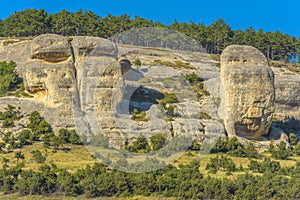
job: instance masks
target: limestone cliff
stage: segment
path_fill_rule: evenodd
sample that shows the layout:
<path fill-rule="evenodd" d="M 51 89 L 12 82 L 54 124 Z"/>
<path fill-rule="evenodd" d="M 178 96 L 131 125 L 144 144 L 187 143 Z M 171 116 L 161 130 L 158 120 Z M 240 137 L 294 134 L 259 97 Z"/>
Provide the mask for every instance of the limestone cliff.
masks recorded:
<path fill-rule="evenodd" d="M 111 146 L 119 148 L 127 142 L 141 134 L 146 135 L 160 132 L 170 137 L 174 135 L 191 135 L 200 140 L 204 138 L 211 139 L 225 134 L 224 124 L 229 136 L 235 135 L 251 139 L 261 139 L 260 137 L 268 134 L 272 119 L 272 113 L 280 119 L 292 118 L 299 122 L 300 118 L 299 89 L 300 79 L 298 74 L 287 75 L 274 67 L 275 77 L 265 57 L 253 47 L 237 46 L 228 47 L 221 56 L 221 66 L 207 54 L 161 49 L 116 45 L 107 39 L 92 37 L 65 37 L 46 33 L 33 39 L 19 42 L 6 46 L 0 44 L 0 60 L 16 61 L 18 74 L 23 78 L 26 91 L 35 98 L 4 97 L 0 98 L 0 111 L 9 104 L 21 107 L 22 112 L 26 114 L 36 110 L 51 124 L 54 131 L 64 128 L 75 128 L 75 123 L 79 134 L 89 134 L 103 131 L 111 140 Z M 153 101 L 153 97 L 164 93 L 174 93 L 178 97 L 179 103 L 167 105 L 173 107 L 173 120 L 162 116 L 161 110 L 157 102 Z M 206 91 L 206 95 L 200 94 L 200 98 L 195 87 L 182 88 L 182 74 L 194 74 L 201 78 L 202 83 L 200 91 Z M 145 110 L 147 118 L 144 122 L 131 120 L 129 110 L 133 107 Z M 139 99 L 131 97 L 136 93 L 144 95 Z M 130 65 L 140 59 L 141 65 Z M 18 132 L 17 126 L 14 131 Z"/>
<path fill-rule="evenodd" d="M 235 135 L 251 139 L 258 139 L 260 136 L 268 134 L 272 121 L 272 115 L 274 111 L 275 98 L 274 79 L 274 74 L 270 67 L 266 58 L 261 52 L 254 48 L 249 46 L 243 46 L 233 45 L 226 48 L 221 55 L 221 84 L 222 104 L 221 108 L 225 111 L 223 119 L 226 130 L 229 136 L 235 136 Z"/>

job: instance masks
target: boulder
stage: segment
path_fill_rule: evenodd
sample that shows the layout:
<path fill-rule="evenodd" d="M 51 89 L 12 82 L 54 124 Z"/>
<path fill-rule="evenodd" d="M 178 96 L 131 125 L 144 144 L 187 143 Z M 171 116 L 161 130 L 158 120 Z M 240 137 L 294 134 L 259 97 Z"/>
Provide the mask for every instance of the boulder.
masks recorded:
<path fill-rule="evenodd" d="M 220 91 L 221 97 L 220 115 L 224 121 L 225 128 L 229 137 L 238 136 L 250 139 L 258 139 L 262 136 L 268 134 L 272 121 L 272 115 L 274 111 L 275 101 L 274 74 L 270 67 L 266 58 L 260 51 L 253 47 L 249 46 L 232 45 L 226 48 L 221 55 L 221 87 Z"/>
<path fill-rule="evenodd" d="M 36 37 L 31 43 L 31 56 L 29 56 L 33 59 L 39 59 L 48 62 L 52 63 L 56 63 L 61 62 L 66 60 L 72 56 L 72 53 L 70 44 L 68 40 L 68 38 L 58 35 L 52 34 L 47 34 Z"/>

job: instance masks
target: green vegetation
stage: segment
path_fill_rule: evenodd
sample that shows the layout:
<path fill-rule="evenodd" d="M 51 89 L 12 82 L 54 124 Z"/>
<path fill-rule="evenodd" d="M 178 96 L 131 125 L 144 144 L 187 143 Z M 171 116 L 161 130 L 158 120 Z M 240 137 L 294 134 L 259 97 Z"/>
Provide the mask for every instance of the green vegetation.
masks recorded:
<path fill-rule="evenodd" d="M 214 158 L 210 158 L 210 162 L 206 164 L 206 170 L 210 171 L 208 172 L 211 173 L 215 173 L 219 170 L 224 170 L 229 173 L 236 171 L 236 167 L 234 161 L 233 163 L 232 159 L 225 156 L 221 155 L 221 157 L 218 156 Z"/>
<path fill-rule="evenodd" d="M 142 64 L 140 60 L 141 59 L 137 59 L 132 62 L 132 63 L 137 66 L 141 66 Z"/>
<path fill-rule="evenodd" d="M 286 143 L 282 141 L 278 144 L 276 146 L 271 143 L 269 147 L 269 152 L 271 153 L 272 157 L 274 157 L 276 159 L 287 159 L 291 154 L 290 150 L 286 148 Z"/>
<path fill-rule="evenodd" d="M 163 65 L 175 68 L 181 68 L 190 69 L 194 69 L 194 67 L 189 64 L 191 63 L 188 63 L 180 61 L 175 61 L 174 63 L 169 61 L 153 60 L 155 61 L 151 63 L 154 65 Z"/>
<path fill-rule="evenodd" d="M 139 78 L 138 83 L 150 83 L 151 81 L 148 77 L 144 77 L 140 79 Z"/>
<path fill-rule="evenodd" d="M 136 16 L 133 18 L 125 14 L 118 16 L 113 16 L 109 14 L 105 17 L 97 16 L 94 12 L 80 10 L 76 12 L 70 12 L 63 10 L 55 14 L 49 14 L 43 9 L 27 9 L 22 11 L 16 12 L 11 15 L 6 19 L 0 22 L 0 36 L 8 37 L 34 36 L 46 33 L 55 33 L 60 35 L 71 36 L 87 35 L 98 36 L 106 38 L 110 37 L 124 31 L 138 28 L 149 27 L 168 28 L 177 31 L 190 37 L 203 46 L 205 52 L 212 54 L 220 54 L 226 46 L 231 44 L 250 45 L 256 47 L 266 55 L 269 60 L 296 62 L 296 58 L 299 53 L 299 38 L 283 33 L 278 30 L 274 32 L 266 32 L 262 29 L 256 30 L 251 27 L 249 27 L 244 30 L 232 30 L 230 26 L 222 19 L 218 19 L 211 24 L 206 26 L 202 23 L 197 24 L 193 23 L 179 23 L 176 19 L 171 25 L 167 26 L 159 22 L 155 22 Z M 163 40 L 172 40 L 174 46 L 180 46 L 182 41 L 172 39 L 172 33 L 170 36 L 166 36 Z M 151 35 L 151 37 L 145 37 L 145 41 L 141 41 L 145 44 L 150 43 L 149 39 L 158 40 Z M 299 66 L 291 67 L 299 72 Z M 213 59 L 218 60 L 218 56 L 213 55 Z M 13 42 L 9 40 L 5 43 L 9 44 Z"/>
<path fill-rule="evenodd" d="M 160 133 L 153 135 L 150 137 L 151 146 L 153 151 L 156 151 L 162 148 L 166 143 L 166 139 L 164 135 Z"/>
<path fill-rule="evenodd" d="M 136 108 L 134 108 L 132 114 L 131 119 L 137 121 L 141 121 L 146 122 L 150 120 L 146 117 L 146 112 L 142 110 L 140 111 Z"/>
<path fill-rule="evenodd" d="M 40 163 L 44 163 L 46 159 L 39 150 L 34 150 L 30 153 L 32 153 L 32 156 L 35 162 Z"/>
<path fill-rule="evenodd" d="M 0 96 L 4 96 L 11 90 L 16 89 L 17 85 L 17 84 L 21 82 L 20 78 L 18 76 L 15 71 L 16 64 L 12 61 L 8 62 L 4 61 L 2 62 L 0 62 Z"/>
<path fill-rule="evenodd" d="M 163 106 L 166 110 L 167 109 L 167 105 L 170 104 L 177 103 L 179 102 L 177 97 L 175 93 L 171 93 L 165 92 L 163 93 L 164 97 L 163 98 L 158 100 L 159 104 Z"/>
<path fill-rule="evenodd" d="M 149 152 L 150 151 L 150 147 L 146 139 L 147 138 L 144 138 L 141 134 L 132 145 L 126 146 L 125 147 L 126 150 L 130 152 L 145 153 Z"/>
<path fill-rule="evenodd" d="M 184 84 L 184 80 L 187 80 L 191 85 L 193 88 L 196 94 L 198 99 L 201 100 L 204 96 L 208 96 L 210 95 L 209 91 L 205 88 L 203 82 L 205 80 L 199 77 L 193 72 L 194 73 L 188 74 L 183 75 L 182 73 L 180 80 L 182 80 L 182 84 Z"/>
<path fill-rule="evenodd" d="M 219 138 L 216 143 L 213 147 L 211 151 L 213 153 L 226 153 L 233 156 L 240 157 L 259 158 L 260 156 L 254 146 L 252 142 L 248 143 L 244 148 L 235 136 L 231 138 L 227 138 L 223 139 Z"/>
<path fill-rule="evenodd" d="M 117 197 L 146 196 L 159 195 L 160 198 L 173 197 L 177 199 L 257 199 L 261 198 L 268 199 L 299 199 L 299 178 L 300 166 L 299 164 L 289 167 L 282 167 L 279 162 L 266 158 L 262 161 L 250 160 L 247 168 L 243 167 L 237 168 L 234 160 L 228 156 L 222 155 L 209 158 L 207 163 L 194 159 L 194 152 L 187 158 L 189 162 L 185 164 L 178 164 L 178 166 L 169 165 L 162 169 L 153 172 L 143 173 L 127 173 L 111 169 L 100 163 L 95 163 L 72 172 L 53 163 L 36 163 L 37 167 L 35 170 L 24 168 L 23 159 L 18 155 L 14 159 L 19 159 L 18 163 L 11 162 L 13 158 L 2 160 L 3 164 L 0 170 L 0 181 L 1 185 L 0 189 L 3 193 L 8 194 L 17 192 L 21 195 L 47 195 L 55 194 L 65 198 L 70 197 L 76 198 L 109 197 Z M 221 178 L 216 178 L 215 175 L 220 173 L 225 173 L 227 177 Z M 206 170 L 209 174 L 207 175 L 203 174 Z M 148 164 L 153 161 L 147 159 Z M 254 175 L 259 172 L 261 175 Z M 208 169 L 201 170 L 203 167 Z"/>

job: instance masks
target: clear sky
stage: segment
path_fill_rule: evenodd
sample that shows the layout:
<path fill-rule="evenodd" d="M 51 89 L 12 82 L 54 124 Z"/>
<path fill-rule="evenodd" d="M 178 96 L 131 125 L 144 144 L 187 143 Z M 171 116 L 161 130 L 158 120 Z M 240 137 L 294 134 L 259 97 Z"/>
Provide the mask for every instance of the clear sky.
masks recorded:
<path fill-rule="evenodd" d="M 132 16 L 139 16 L 156 21 L 160 21 L 165 24 L 171 24 L 176 19 L 180 22 L 187 22 L 194 21 L 195 23 L 202 22 L 206 25 L 210 24 L 218 18 L 223 18 L 234 30 L 239 29 L 244 29 L 251 26 L 257 29 L 261 28 L 267 31 L 274 31 L 278 29 L 282 32 L 296 36 L 300 36 L 300 1 L 298 0 L 235 0 L 228 1 L 222 0 L 208 0 L 204 1 L 200 0 L 71 0 L 1 0 L 0 14 L 0 18 L 4 19 L 15 11 L 19 11 L 28 8 L 43 8 L 49 13 L 56 13 L 63 9 L 70 11 L 76 11 L 80 9 L 86 10 L 90 10 L 101 16 L 105 16 L 109 13 L 115 15 L 120 15 L 125 13 Z"/>

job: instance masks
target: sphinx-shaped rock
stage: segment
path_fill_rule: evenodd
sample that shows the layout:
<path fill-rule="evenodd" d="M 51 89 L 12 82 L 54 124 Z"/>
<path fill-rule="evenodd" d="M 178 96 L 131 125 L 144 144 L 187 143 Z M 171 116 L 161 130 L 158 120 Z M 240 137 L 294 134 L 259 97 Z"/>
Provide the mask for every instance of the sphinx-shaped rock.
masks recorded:
<path fill-rule="evenodd" d="M 244 137 L 248 139 L 258 139 L 263 135 L 268 134 L 272 119 L 272 115 L 274 111 L 275 94 L 274 83 L 274 75 L 265 56 L 258 49 L 248 46 L 233 45 L 226 48 L 221 55 L 221 92 L 222 100 L 219 112 L 221 116 L 224 120 L 225 128 L 229 137 L 234 136 Z"/>

